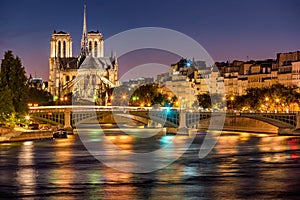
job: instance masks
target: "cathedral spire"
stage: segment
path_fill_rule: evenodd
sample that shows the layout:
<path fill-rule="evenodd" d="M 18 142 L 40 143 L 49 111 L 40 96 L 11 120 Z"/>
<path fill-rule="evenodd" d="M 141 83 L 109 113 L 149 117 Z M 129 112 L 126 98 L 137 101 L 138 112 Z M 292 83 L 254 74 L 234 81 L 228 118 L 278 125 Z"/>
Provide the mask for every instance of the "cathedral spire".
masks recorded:
<path fill-rule="evenodd" d="M 83 29 L 81 41 L 81 53 L 86 56 L 87 54 L 88 56 L 88 37 L 87 33 L 86 18 L 86 2 L 84 5 L 84 12 L 83 25 Z"/>

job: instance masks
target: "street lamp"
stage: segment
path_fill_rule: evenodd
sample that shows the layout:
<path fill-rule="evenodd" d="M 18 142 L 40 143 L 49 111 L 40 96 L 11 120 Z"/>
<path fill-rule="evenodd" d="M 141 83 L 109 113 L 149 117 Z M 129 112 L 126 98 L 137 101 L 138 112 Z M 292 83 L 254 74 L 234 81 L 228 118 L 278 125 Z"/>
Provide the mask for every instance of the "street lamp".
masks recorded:
<path fill-rule="evenodd" d="M 232 110 L 233 112 L 233 106 L 234 96 L 232 96 L 230 97 Z"/>
<path fill-rule="evenodd" d="M 265 97 L 266 105 L 266 110 L 268 113 L 268 104 L 269 98 L 267 97 Z"/>
<path fill-rule="evenodd" d="M 277 98 L 275 99 L 276 105 L 276 113 L 278 110 L 278 104 L 280 100 Z"/>
<path fill-rule="evenodd" d="M 265 107 L 263 103 L 261 106 L 261 112 L 265 111 L 264 110 L 264 106 Z"/>
<path fill-rule="evenodd" d="M 25 118 L 26 120 L 30 120 L 30 116 L 28 115 L 26 115 Z"/>
<path fill-rule="evenodd" d="M 127 97 L 124 93 L 122 96 L 123 104 L 125 107 L 125 101 Z"/>

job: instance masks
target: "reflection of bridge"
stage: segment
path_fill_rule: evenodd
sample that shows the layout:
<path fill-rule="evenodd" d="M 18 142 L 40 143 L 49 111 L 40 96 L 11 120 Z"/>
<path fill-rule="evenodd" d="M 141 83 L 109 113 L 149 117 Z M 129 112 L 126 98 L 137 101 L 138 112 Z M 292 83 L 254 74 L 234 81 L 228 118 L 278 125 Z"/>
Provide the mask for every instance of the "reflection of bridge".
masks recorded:
<path fill-rule="evenodd" d="M 30 107 L 30 114 L 32 118 L 51 124 L 58 125 L 62 125 L 65 127 L 73 127 L 82 122 L 95 119 L 104 121 L 106 116 L 120 117 L 130 119 L 137 122 L 154 126 L 160 125 L 166 127 L 174 127 L 199 128 L 199 122 L 213 117 L 224 116 L 225 112 L 191 112 L 184 110 L 163 108 L 157 109 L 148 108 L 130 107 L 102 106 L 87 106 L 75 105 L 71 106 L 52 106 Z M 300 113 L 226 113 L 226 117 L 243 117 L 250 118 L 271 124 L 279 128 L 279 131 L 292 131 L 300 128 Z"/>

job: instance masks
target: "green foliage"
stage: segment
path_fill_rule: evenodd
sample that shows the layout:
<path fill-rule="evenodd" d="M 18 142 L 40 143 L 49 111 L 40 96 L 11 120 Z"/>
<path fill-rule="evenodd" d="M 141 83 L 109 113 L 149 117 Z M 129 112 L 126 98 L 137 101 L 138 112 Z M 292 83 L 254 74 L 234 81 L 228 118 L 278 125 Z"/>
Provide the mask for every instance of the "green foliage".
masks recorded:
<path fill-rule="evenodd" d="M 203 93 L 205 94 L 201 94 L 197 96 L 197 99 L 199 103 L 199 106 L 205 109 L 207 108 L 211 108 L 212 106 L 211 98 L 209 94 L 207 93 Z"/>
<path fill-rule="evenodd" d="M 112 105 L 124 105 L 127 103 L 131 106 L 142 106 L 142 105 L 146 106 L 150 105 L 152 106 L 156 104 L 162 106 L 171 106 L 177 99 L 176 95 L 170 98 L 172 99 L 168 99 L 168 96 L 159 92 L 159 88 L 157 84 L 147 84 L 139 87 L 135 89 L 136 88 L 132 88 L 125 86 L 121 86 L 114 89 L 112 93 L 113 98 L 112 103 Z"/>
<path fill-rule="evenodd" d="M 53 98 L 51 94 L 49 92 L 42 90 L 40 90 L 34 87 L 30 87 L 28 91 L 29 100 L 27 100 L 31 103 L 37 103 L 39 105 L 47 105 L 51 102 Z M 68 100 L 72 98 L 67 98 Z"/>
<path fill-rule="evenodd" d="M 14 128 L 17 123 L 17 119 L 15 113 L 12 113 L 8 115 L 6 119 L 6 125 L 7 127 Z"/>
<path fill-rule="evenodd" d="M 196 102 L 194 103 L 195 105 L 194 107 L 198 107 L 199 106 L 205 109 L 216 108 L 222 108 L 224 107 L 223 103 L 224 103 L 222 99 L 224 97 L 220 94 L 215 93 L 213 94 L 205 93 L 197 96 L 198 104 L 198 106 L 197 106 Z"/>
<path fill-rule="evenodd" d="M 19 57 L 14 57 L 12 51 L 7 51 L 4 55 L 4 59 L 2 59 L 0 75 L 0 88 L 6 88 L 11 91 L 9 96 L 6 96 L 8 105 L 12 104 L 14 109 L 13 110 L 18 113 L 25 113 L 27 110 L 28 86 L 27 88 L 27 78 L 25 74 L 25 70 L 21 63 L 21 61 Z M 5 94 L 9 94 L 8 90 Z M 8 102 L 11 101 L 11 103 Z"/>
<path fill-rule="evenodd" d="M 166 95 L 165 95 L 161 93 L 157 93 L 152 99 L 151 102 L 154 106 L 156 104 L 162 106 L 163 106 L 166 99 Z"/>
<path fill-rule="evenodd" d="M 292 110 L 293 105 L 299 103 L 300 94 L 297 91 L 298 88 L 294 86 L 289 87 L 279 84 L 275 84 L 271 86 L 263 88 L 251 88 L 247 89 L 245 95 L 237 96 L 234 101 L 234 107 L 239 110 L 258 110 L 273 111 L 275 110 L 280 111 L 284 111 L 287 109 Z"/>
<path fill-rule="evenodd" d="M 6 120 L 8 115 L 14 112 L 14 108 L 12 100 L 10 97 L 12 96 L 12 92 L 11 91 L 8 87 L 9 86 L 5 86 L 0 88 L 0 121 L 4 121 Z"/>

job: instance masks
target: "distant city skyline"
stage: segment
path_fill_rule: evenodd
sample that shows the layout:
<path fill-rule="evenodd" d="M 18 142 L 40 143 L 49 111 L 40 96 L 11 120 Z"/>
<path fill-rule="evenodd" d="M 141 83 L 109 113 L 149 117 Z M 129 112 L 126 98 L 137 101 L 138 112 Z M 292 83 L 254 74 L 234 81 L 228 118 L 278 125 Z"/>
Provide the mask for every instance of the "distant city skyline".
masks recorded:
<path fill-rule="evenodd" d="M 104 39 L 126 30 L 141 27 L 162 27 L 175 30 L 184 33 L 197 41 L 205 48 L 215 61 L 258 59 L 276 58 L 276 53 L 300 50 L 300 42 L 299 38 L 300 32 L 299 22 L 300 14 L 300 2 L 296 0 L 282 1 L 277 0 L 253 1 L 239 1 L 235 0 L 219 1 L 215 0 L 209 1 L 200 1 L 166 0 L 161 2 L 157 0 L 149 1 L 139 1 L 135 0 L 125 1 L 102 1 L 88 0 L 87 5 L 87 22 L 88 30 L 99 30 L 103 35 Z M 20 57 L 28 75 L 38 76 L 47 81 L 49 70 L 48 62 L 49 54 L 49 43 L 52 32 L 61 30 L 70 33 L 73 40 L 73 55 L 79 55 L 80 49 L 80 40 L 82 28 L 83 0 L 61 1 L 56 0 L 48 1 L 39 1 L 35 0 L 19 1 L 13 0 L 2 2 L 0 10 L 0 54 L 2 59 L 5 51 L 12 50 L 14 54 Z M 133 67 L 142 64 L 155 62 L 167 65 L 177 62 L 178 56 L 164 52 L 147 50 L 139 52 L 134 52 L 120 58 L 119 63 L 120 76 Z"/>

